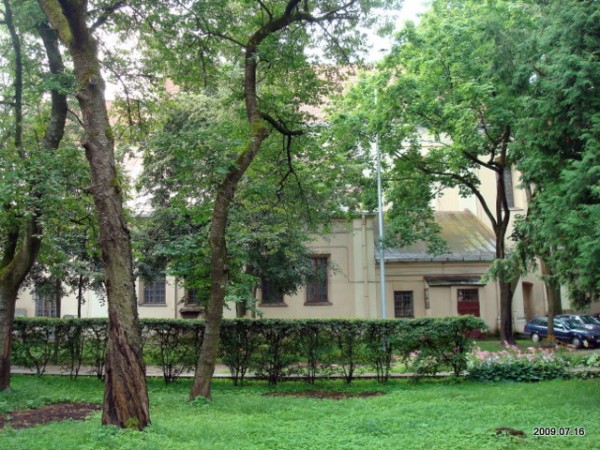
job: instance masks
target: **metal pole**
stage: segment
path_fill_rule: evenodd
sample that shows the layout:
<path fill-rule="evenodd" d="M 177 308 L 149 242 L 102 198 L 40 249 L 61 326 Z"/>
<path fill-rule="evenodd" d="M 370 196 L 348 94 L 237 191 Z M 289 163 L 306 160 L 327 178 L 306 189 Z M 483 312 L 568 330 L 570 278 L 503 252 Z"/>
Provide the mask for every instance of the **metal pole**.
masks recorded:
<path fill-rule="evenodd" d="M 383 209 L 382 187 L 381 166 L 381 154 L 379 142 L 379 134 L 377 131 L 375 139 L 375 143 L 377 160 L 377 185 L 378 207 L 378 228 L 379 236 L 378 245 L 380 257 L 380 291 L 381 319 L 387 319 L 386 304 L 385 270 L 384 245 Z M 377 106 L 377 89 L 375 89 L 375 103 Z"/>

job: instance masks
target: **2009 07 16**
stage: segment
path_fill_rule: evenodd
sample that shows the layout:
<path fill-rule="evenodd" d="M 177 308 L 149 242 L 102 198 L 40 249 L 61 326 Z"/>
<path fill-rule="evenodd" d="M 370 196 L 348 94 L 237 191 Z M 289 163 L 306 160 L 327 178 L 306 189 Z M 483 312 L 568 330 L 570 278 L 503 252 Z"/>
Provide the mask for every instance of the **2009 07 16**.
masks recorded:
<path fill-rule="evenodd" d="M 579 427 L 534 427 L 533 432 L 533 436 L 585 436 L 585 428 Z"/>

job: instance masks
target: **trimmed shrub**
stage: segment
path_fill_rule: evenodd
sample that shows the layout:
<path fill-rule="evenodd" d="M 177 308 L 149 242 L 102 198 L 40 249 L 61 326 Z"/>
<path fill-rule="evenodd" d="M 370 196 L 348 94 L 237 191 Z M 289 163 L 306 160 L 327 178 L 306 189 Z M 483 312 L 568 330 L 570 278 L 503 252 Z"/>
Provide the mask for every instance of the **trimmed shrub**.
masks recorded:
<path fill-rule="evenodd" d="M 254 365 L 253 359 L 260 344 L 260 334 L 252 319 L 237 319 L 235 320 L 227 320 L 222 323 L 221 331 L 220 350 L 220 356 L 223 363 L 229 368 L 234 385 L 243 384 L 245 376 L 250 368 Z"/>
<path fill-rule="evenodd" d="M 174 319 L 167 320 L 159 319 L 145 319 L 141 321 L 144 344 L 144 355 L 146 360 L 153 362 L 161 367 L 163 374 L 163 378 L 166 384 L 171 383 L 178 379 L 182 372 L 195 369 L 196 364 L 203 337 L 203 322 L 196 320 L 187 320 L 183 321 Z"/>
<path fill-rule="evenodd" d="M 249 370 L 275 384 L 288 375 L 296 374 L 304 377 L 308 383 L 314 383 L 316 377 L 337 372 L 350 384 L 358 370 L 374 370 L 380 383 L 388 380 L 392 359 L 398 354 L 417 376 L 433 374 L 444 368 L 458 375 L 466 368 L 466 357 L 470 344 L 467 335 L 472 330 L 486 327 L 481 320 L 470 316 L 461 317 L 390 320 L 346 320 L 342 319 L 318 320 L 238 319 L 222 321 L 220 355 L 222 362 L 229 367 L 234 384 L 241 384 Z M 107 319 L 15 318 L 13 359 L 16 363 L 35 368 L 38 374 L 43 374 L 46 366 L 53 356 L 74 377 L 78 376 L 82 364 L 92 365 L 99 379 L 103 379 L 107 338 Z M 195 367 L 204 332 L 204 322 L 200 320 L 166 319 L 141 319 L 146 364 L 159 365 L 162 369 L 165 383 L 172 383 L 185 371 Z"/>
<path fill-rule="evenodd" d="M 55 353 L 56 331 L 61 319 L 49 318 L 20 318 L 14 322 L 13 335 L 12 359 L 16 364 L 25 366 L 29 368 L 35 368 L 37 375 L 42 375 L 45 371 L 46 366 Z"/>
<path fill-rule="evenodd" d="M 297 339 L 302 329 L 301 321 L 289 321 L 273 319 L 264 319 L 256 322 L 255 326 L 257 329 L 261 339 L 256 351 L 256 358 L 253 358 L 254 367 L 253 368 L 256 375 L 265 377 L 271 385 L 275 385 L 286 375 L 293 371 L 293 365 L 299 360 Z"/>

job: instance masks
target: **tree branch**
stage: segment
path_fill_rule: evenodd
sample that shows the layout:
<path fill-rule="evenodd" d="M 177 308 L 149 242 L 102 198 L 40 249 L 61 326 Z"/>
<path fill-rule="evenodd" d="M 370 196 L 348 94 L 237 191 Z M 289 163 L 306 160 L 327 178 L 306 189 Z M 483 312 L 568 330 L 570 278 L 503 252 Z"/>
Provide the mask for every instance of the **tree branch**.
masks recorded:
<path fill-rule="evenodd" d="M 277 120 L 266 113 L 262 112 L 259 112 L 260 117 L 262 118 L 270 124 L 281 134 L 288 137 L 295 136 L 299 136 L 304 134 L 304 130 L 292 130 L 287 127 L 281 120 Z"/>
<path fill-rule="evenodd" d="M 126 0 L 117 0 L 114 4 L 106 6 L 101 8 L 100 11 L 102 11 L 94 23 L 90 27 L 90 33 L 93 34 L 97 28 L 105 24 L 112 14 L 127 4 Z M 89 13 L 95 12 L 94 10 Z"/>

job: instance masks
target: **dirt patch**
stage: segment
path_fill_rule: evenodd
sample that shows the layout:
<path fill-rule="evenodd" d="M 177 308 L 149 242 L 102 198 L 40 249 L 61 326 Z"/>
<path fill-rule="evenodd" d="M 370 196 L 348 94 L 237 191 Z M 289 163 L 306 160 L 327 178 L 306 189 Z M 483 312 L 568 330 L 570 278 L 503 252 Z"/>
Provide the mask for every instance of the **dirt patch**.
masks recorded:
<path fill-rule="evenodd" d="M 383 394 L 385 393 L 373 391 L 354 393 L 349 392 L 329 391 L 308 391 L 304 392 L 279 392 L 267 393 L 263 395 L 278 397 L 282 396 L 303 397 L 323 399 L 341 400 L 351 398 L 365 398 L 385 395 Z"/>
<path fill-rule="evenodd" d="M 38 425 L 67 420 L 84 420 L 93 412 L 101 410 L 101 405 L 90 403 L 61 403 L 48 405 L 34 409 L 29 409 L 17 410 L 4 414 L 0 414 L 0 429 L 10 426 L 15 429 L 29 428 Z"/>

